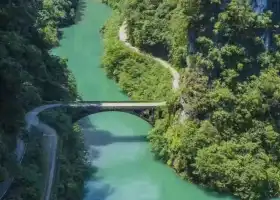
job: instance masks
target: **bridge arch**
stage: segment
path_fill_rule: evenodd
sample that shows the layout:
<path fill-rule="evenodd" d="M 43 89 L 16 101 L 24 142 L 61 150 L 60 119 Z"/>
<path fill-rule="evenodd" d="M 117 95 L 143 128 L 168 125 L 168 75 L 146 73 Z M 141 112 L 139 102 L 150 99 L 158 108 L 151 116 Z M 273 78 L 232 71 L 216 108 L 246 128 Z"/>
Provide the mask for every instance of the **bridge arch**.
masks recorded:
<path fill-rule="evenodd" d="M 149 102 L 145 101 L 137 102 L 130 101 L 122 102 L 101 102 L 92 101 L 88 102 L 84 102 L 62 103 L 58 102 L 37 107 L 25 114 L 26 129 L 29 133 L 33 126 L 43 131 L 39 131 L 49 136 L 50 136 L 52 145 L 50 146 L 51 150 L 51 155 L 56 155 L 58 138 L 55 130 L 46 124 L 40 121 L 38 115 L 45 110 L 49 110 L 53 108 L 64 108 L 76 110 L 73 114 L 76 112 L 77 115 L 72 115 L 73 121 L 80 118 L 84 115 L 96 114 L 101 112 L 112 111 L 116 111 L 130 113 L 142 118 L 140 113 L 146 110 L 152 110 L 158 107 L 165 106 L 167 102 Z M 50 159 L 51 167 L 48 173 L 49 179 L 50 181 L 46 190 L 47 192 L 46 199 L 49 199 L 51 189 L 56 165 L 55 161 L 57 156 L 52 156 Z M 0 193 L 0 199 L 3 197 L 13 182 L 13 178 L 6 180 L 2 183 L 5 185 L 4 192 L 2 195 Z M 18 157 L 23 158 L 25 152 L 25 148 L 20 148 L 18 144 L 23 144 L 23 141 L 19 139 L 17 146 L 17 150 L 19 148 L 21 149 L 16 153 Z"/>
<path fill-rule="evenodd" d="M 30 111 L 25 115 L 25 120 L 27 123 L 27 129 L 29 130 L 31 126 L 37 126 L 39 122 L 38 114 L 46 110 L 49 110 L 55 108 L 66 108 L 68 114 L 72 116 L 72 121 L 75 122 L 82 118 L 92 114 L 96 114 L 98 113 L 112 111 L 116 111 L 128 113 L 139 117 L 153 125 L 153 122 L 148 119 L 151 113 L 148 112 L 155 112 L 156 108 L 166 106 L 166 102 L 158 102 L 136 101 L 112 101 L 108 102 L 92 101 L 82 101 L 80 102 L 66 103 L 64 104 L 60 103 L 52 104 L 48 104 L 37 107 Z"/>
<path fill-rule="evenodd" d="M 164 106 L 167 104 L 164 102 L 148 102 L 142 101 L 140 102 L 126 101 L 124 102 L 101 102 L 103 103 L 97 102 L 84 102 L 80 104 L 70 105 L 69 104 L 69 109 L 71 110 L 70 114 L 72 117 L 72 121 L 75 122 L 84 117 L 94 114 L 106 112 L 114 112 L 114 111 L 126 113 L 134 115 L 140 118 L 153 125 L 154 121 L 155 113 L 158 109 L 156 108 Z"/>
<path fill-rule="evenodd" d="M 78 121 L 83 118 L 91 115 L 95 115 L 103 113 L 112 112 L 124 113 L 135 116 L 142 119 L 143 120 L 152 125 L 154 125 L 154 121 L 156 113 L 156 109 L 146 109 L 148 110 L 138 111 L 132 111 L 134 110 L 128 111 L 129 110 L 124 111 L 120 110 L 102 110 L 95 112 L 85 111 L 81 111 L 72 115 L 72 121 L 73 123 Z"/>

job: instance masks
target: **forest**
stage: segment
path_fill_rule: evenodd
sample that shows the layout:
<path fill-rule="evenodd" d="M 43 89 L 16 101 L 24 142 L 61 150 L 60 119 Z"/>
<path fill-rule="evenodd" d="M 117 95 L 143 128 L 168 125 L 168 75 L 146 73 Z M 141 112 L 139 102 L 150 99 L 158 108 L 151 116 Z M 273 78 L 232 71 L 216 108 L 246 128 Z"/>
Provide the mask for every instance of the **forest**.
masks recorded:
<path fill-rule="evenodd" d="M 229 193 L 240 199 L 259 200 L 280 196 L 280 126 L 279 122 L 280 100 L 280 79 L 279 75 L 280 65 L 280 40 L 278 19 L 279 15 L 268 0 L 268 7 L 261 13 L 256 13 L 253 8 L 251 0 L 244 1 L 234 0 L 228 1 L 211 0 L 102 0 L 115 9 L 115 17 L 110 20 L 104 30 L 105 53 L 103 65 L 109 76 L 114 78 L 124 90 L 134 99 L 162 99 L 172 94 L 169 87 L 170 80 L 163 70 L 151 61 L 145 64 L 149 56 L 141 56 L 131 53 L 117 41 L 117 31 L 113 32 L 125 20 L 128 25 L 127 29 L 130 43 L 148 53 L 166 60 L 181 73 L 181 93 L 172 98 L 171 104 L 178 104 L 178 95 L 183 98 L 182 108 L 188 117 L 182 124 L 176 116 L 179 110 L 170 110 L 163 119 L 158 119 L 149 137 L 155 157 L 173 168 L 183 179 L 223 193 Z M 264 42 L 266 37 L 270 39 L 269 43 Z M 175 116 L 170 121 L 170 115 Z"/>
<path fill-rule="evenodd" d="M 116 81 L 121 87 L 125 93 L 129 95 L 132 99 L 143 100 L 164 100 L 173 96 L 172 87 L 170 83 L 164 80 L 171 80 L 171 76 L 168 71 L 164 69 L 156 62 L 149 56 L 145 57 L 138 54 L 132 51 L 128 48 L 118 39 L 118 35 L 119 27 L 122 22 L 122 18 L 118 14 L 114 14 L 107 22 L 102 30 L 103 34 L 105 50 L 104 55 L 102 59 L 102 67 L 105 69 L 108 76 Z M 159 82 L 165 84 L 156 84 Z M 161 91 L 165 91 L 164 95 Z M 162 76 L 158 76 L 159 73 Z M 130 66 L 135 66 L 133 68 Z"/>
<path fill-rule="evenodd" d="M 26 133 L 25 128 L 24 116 L 27 111 L 37 106 L 55 101 L 74 101 L 78 96 L 75 80 L 72 74 L 67 68 L 67 60 L 49 54 L 49 51 L 52 47 L 56 46 L 61 36 L 58 28 L 72 24 L 75 16 L 75 10 L 78 2 L 75 0 L 63 0 L 59 1 L 51 0 L 28 0 L 23 2 L 22 0 L 4 0 L 0 2 L 0 36 L 0 183 L 10 177 L 16 177 L 6 196 L 2 199 L 9 200 L 19 199 L 37 200 L 41 198 L 42 192 L 43 164 L 41 138 L 35 136 L 39 133 Z M 58 171 L 57 188 L 54 188 L 55 194 L 53 199 L 70 199 L 77 200 L 82 199 L 84 181 L 87 175 L 89 168 L 88 164 L 85 159 L 85 154 L 84 147 L 79 129 L 76 124 L 73 128 L 71 118 L 66 113 L 64 114 L 58 111 L 44 114 L 48 116 L 48 124 L 54 121 L 62 121 L 57 126 L 57 131 L 60 136 L 58 157 L 60 166 L 64 170 Z M 17 165 L 14 154 L 17 138 L 22 138 L 27 145 L 26 151 L 21 165 Z"/>

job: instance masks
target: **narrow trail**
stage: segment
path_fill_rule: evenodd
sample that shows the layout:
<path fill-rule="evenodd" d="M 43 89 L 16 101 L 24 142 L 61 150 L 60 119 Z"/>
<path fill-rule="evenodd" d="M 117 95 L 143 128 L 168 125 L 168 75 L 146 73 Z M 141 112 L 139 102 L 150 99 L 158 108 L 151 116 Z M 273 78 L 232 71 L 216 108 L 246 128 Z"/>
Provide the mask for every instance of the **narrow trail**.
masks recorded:
<path fill-rule="evenodd" d="M 159 63 L 164 67 L 168 69 L 172 75 L 173 78 L 172 85 L 173 90 L 177 91 L 179 89 L 180 85 L 179 86 L 180 79 L 180 75 L 177 70 L 170 65 L 171 64 L 157 57 L 152 57 L 153 59 Z M 119 30 L 119 40 L 121 41 L 128 47 L 132 50 L 140 54 L 147 56 L 148 55 L 142 52 L 137 48 L 133 46 L 128 42 L 128 38 L 126 30 L 127 24 L 126 26 L 126 22 L 124 22 L 121 26 Z"/>
<path fill-rule="evenodd" d="M 165 61 L 160 58 L 152 56 L 153 59 L 169 70 L 173 78 L 172 83 L 172 87 L 174 91 L 178 91 L 180 87 L 180 75 L 178 71 L 174 68 L 171 65 L 171 64 L 166 61 Z M 128 41 L 128 38 L 126 30 L 127 25 L 125 20 L 119 29 L 119 40 L 123 42 L 126 46 L 135 52 L 145 56 L 149 56 L 145 53 L 140 51 L 140 49 L 131 45 Z M 180 114 L 179 121 L 182 122 L 187 118 L 187 116 L 184 111 L 183 109 Z M 183 100 L 180 96 L 180 102 L 182 106 L 183 104 Z"/>

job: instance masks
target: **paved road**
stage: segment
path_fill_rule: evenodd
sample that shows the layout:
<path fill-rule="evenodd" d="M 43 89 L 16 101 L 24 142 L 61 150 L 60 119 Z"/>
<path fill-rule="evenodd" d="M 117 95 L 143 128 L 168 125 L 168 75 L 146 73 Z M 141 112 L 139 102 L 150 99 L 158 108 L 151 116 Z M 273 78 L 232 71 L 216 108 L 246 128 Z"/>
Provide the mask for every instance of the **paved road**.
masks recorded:
<path fill-rule="evenodd" d="M 41 122 L 40 122 L 38 126 L 37 127 L 39 130 L 43 132 L 43 136 L 45 137 L 44 142 L 45 140 L 44 148 L 47 153 L 48 158 L 47 159 L 47 160 L 49 164 L 47 170 L 48 168 L 48 171 L 46 177 L 47 179 L 45 183 L 44 190 L 42 197 L 43 200 L 49 200 L 51 195 L 51 191 L 53 184 L 55 173 L 56 158 L 57 152 L 57 146 L 58 138 L 55 130 L 49 126 Z"/>
<path fill-rule="evenodd" d="M 55 130 L 46 124 L 40 121 L 38 117 L 38 114 L 43 111 L 51 108 L 58 107 L 62 106 L 62 104 L 52 104 L 50 105 L 46 105 L 38 107 L 29 112 L 25 115 L 25 119 L 27 126 L 27 130 L 30 131 L 31 126 L 37 127 L 38 130 L 42 133 L 44 137 L 48 137 L 44 140 L 46 144 L 43 144 L 44 150 L 48 156 L 47 160 L 49 164 L 48 170 L 46 175 L 47 179 L 45 183 L 44 190 L 41 200 L 49 200 L 51 195 L 51 191 L 53 183 L 55 172 L 56 159 L 57 143 L 58 140 L 57 135 Z"/>
<path fill-rule="evenodd" d="M 47 160 L 49 164 L 47 173 L 46 175 L 47 179 L 45 183 L 44 190 L 41 200 L 49 200 L 51 195 L 51 191 L 55 174 L 56 159 L 57 147 L 58 139 L 56 131 L 52 128 L 39 120 L 38 115 L 41 112 L 51 108 L 60 107 L 97 107 L 108 111 L 113 110 L 122 110 L 124 111 L 133 109 L 131 108 L 140 109 L 146 109 L 153 108 L 166 105 L 166 102 L 113 102 L 111 101 L 107 102 L 93 101 L 89 101 L 85 102 L 81 101 L 82 102 L 78 102 L 66 104 L 54 104 L 44 105 L 36 108 L 32 110 L 25 115 L 26 129 L 30 132 L 31 126 L 36 127 L 39 131 L 45 137 L 43 146 L 44 150 L 48 156 Z M 17 158 L 20 164 L 25 152 L 24 144 L 22 140 L 17 140 L 17 147 L 15 151 Z M 0 184 L 0 200 L 1 200 L 9 188 L 14 179 L 15 178 L 10 178 Z"/>

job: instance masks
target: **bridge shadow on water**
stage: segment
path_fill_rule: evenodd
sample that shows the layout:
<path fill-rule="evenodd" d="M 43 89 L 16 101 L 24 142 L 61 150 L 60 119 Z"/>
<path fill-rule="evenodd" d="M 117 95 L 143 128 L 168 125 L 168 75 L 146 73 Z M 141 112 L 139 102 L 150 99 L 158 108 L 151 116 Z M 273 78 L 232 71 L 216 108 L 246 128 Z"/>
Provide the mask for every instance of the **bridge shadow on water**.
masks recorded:
<path fill-rule="evenodd" d="M 84 192 L 85 196 L 84 200 L 105 200 L 115 192 L 115 188 L 114 188 L 109 184 L 103 182 L 103 177 L 97 176 L 98 168 L 94 166 L 94 161 L 100 157 L 100 151 L 96 147 L 100 146 L 104 146 L 120 142 L 120 143 L 143 142 L 147 142 L 147 138 L 145 135 L 135 136 L 114 136 L 111 132 L 104 130 L 97 129 L 92 123 L 89 118 L 90 117 L 86 117 L 78 121 L 84 135 L 85 141 L 85 145 L 88 150 L 88 158 L 93 164 L 93 171 L 92 176 L 86 185 Z"/>
<path fill-rule="evenodd" d="M 85 145 L 88 150 L 88 160 L 92 162 L 93 163 L 92 170 L 92 174 L 90 178 L 85 186 L 84 191 L 84 200 L 104 200 L 108 199 L 108 197 L 114 193 L 115 189 L 109 184 L 102 182 L 103 178 L 104 177 L 98 176 L 97 177 L 97 173 L 99 169 L 95 166 L 94 165 L 94 160 L 98 159 L 100 157 L 100 153 L 98 149 L 94 148 L 95 144 L 92 143 L 98 143 L 99 137 L 95 137 L 91 138 L 91 135 L 93 135 L 98 132 L 97 131 L 95 127 L 91 122 L 89 118 L 90 117 L 86 117 L 82 119 L 78 121 L 78 122 L 81 127 L 82 131 L 84 134 L 85 141 Z M 110 132 L 103 131 L 107 136 Z M 104 142 L 109 144 L 111 142 L 107 141 L 109 142 Z M 101 131 L 99 135 L 102 134 Z M 98 141 L 93 141 L 96 140 Z"/>
<path fill-rule="evenodd" d="M 95 146 L 103 146 L 108 145 L 119 142 L 121 143 L 130 142 L 147 142 L 147 138 L 146 135 L 132 136 L 115 136 L 110 132 L 105 130 L 97 129 L 94 126 L 90 121 L 88 117 L 86 117 L 79 121 L 80 126 L 81 124 L 82 130 L 86 139 L 85 142 L 86 146 L 92 145 Z"/>
<path fill-rule="evenodd" d="M 100 152 L 97 147 L 100 146 L 104 146 L 119 142 L 129 143 L 132 142 L 147 142 L 146 136 L 114 136 L 110 131 L 96 129 L 96 128 L 90 121 L 89 117 L 85 117 L 78 122 L 82 128 L 84 134 L 85 140 L 85 145 L 88 150 L 88 159 L 94 164 L 94 160 L 97 160 L 100 156 Z M 97 172 L 99 169 L 93 165 L 93 171 L 92 176 L 89 181 L 88 181 L 84 192 L 85 196 L 84 200 L 106 200 L 114 193 L 116 189 L 109 184 L 103 182 L 103 177 L 97 176 Z M 216 199 L 227 200 L 237 200 L 237 199 L 228 194 L 216 192 L 216 191 L 199 186 L 196 186 L 208 197 L 212 197 Z"/>
<path fill-rule="evenodd" d="M 87 130 L 83 129 L 84 133 L 88 135 L 86 136 L 87 140 L 86 143 L 88 143 L 94 146 L 103 146 L 108 145 L 119 142 L 121 143 L 126 142 L 147 142 L 147 140 L 146 136 L 117 136 L 111 135 L 113 134 L 109 132 L 104 130 L 93 130 L 89 129 Z"/>

